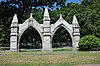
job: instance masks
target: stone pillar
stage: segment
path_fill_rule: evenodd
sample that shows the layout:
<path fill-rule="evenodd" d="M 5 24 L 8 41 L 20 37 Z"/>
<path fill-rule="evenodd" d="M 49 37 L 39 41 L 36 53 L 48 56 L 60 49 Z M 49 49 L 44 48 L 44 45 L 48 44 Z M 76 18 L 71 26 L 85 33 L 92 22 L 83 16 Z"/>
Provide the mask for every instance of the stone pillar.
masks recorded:
<path fill-rule="evenodd" d="M 73 27 L 73 49 L 76 50 L 77 50 L 79 41 L 80 39 L 80 34 L 79 27 L 80 29 L 76 16 L 74 14 L 73 19 L 72 25 Z"/>
<path fill-rule="evenodd" d="M 50 19 L 49 15 L 48 10 L 46 7 L 45 10 L 44 15 L 43 22 L 44 20 L 43 25 L 43 39 L 42 50 L 45 51 L 52 51 L 51 38 L 51 32 Z"/>
<path fill-rule="evenodd" d="M 15 14 L 12 21 L 11 28 L 10 41 L 10 51 L 16 51 L 17 53 L 18 49 L 18 19 L 16 14 Z"/>

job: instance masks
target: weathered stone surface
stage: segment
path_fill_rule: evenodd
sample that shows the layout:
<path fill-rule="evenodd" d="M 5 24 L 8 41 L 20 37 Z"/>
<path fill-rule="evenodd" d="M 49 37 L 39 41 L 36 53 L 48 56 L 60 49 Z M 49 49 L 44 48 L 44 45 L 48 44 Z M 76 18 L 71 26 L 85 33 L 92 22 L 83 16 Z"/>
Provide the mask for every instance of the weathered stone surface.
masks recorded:
<path fill-rule="evenodd" d="M 18 51 L 20 39 L 25 30 L 31 26 L 37 30 L 40 35 L 42 42 L 42 50 L 45 51 L 52 51 L 52 43 L 51 45 L 52 38 L 55 33 L 57 30 L 58 29 L 61 27 L 64 27 L 69 33 L 71 37 L 72 41 L 73 50 L 76 51 L 76 49 L 77 49 L 80 37 L 80 34 L 78 21 L 75 15 L 74 14 L 72 24 L 70 24 L 64 20 L 61 14 L 60 13 L 60 18 L 58 20 L 55 24 L 50 24 L 50 18 L 49 13 L 47 8 L 46 8 L 44 13 L 43 24 L 39 24 L 32 16 L 32 14 L 30 14 L 30 17 L 22 24 L 18 24 L 18 19 L 16 14 L 14 15 L 11 26 L 11 32 L 10 36 L 11 34 L 10 41 L 10 50 L 13 51 Z"/>
<path fill-rule="evenodd" d="M 17 51 L 18 39 L 18 19 L 16 14 L 15 14 L 12 21 L 11 28 L 11 32 L 10 37 L 11 35 L 10 40 L 10 51 Z"/>
<path fill-rule="evenodd" d="M 45 8 L 44 16 L 43 20 L 46 21 L 50 21 L 49 13 L 47 8 Z"/>
<path fill-rule="evenodd" d="M 43 49 L 41 50 L 46 51 L 52 51 L 51 44 L 51 40 L 50 36 L 44 36 L 43 39 L 44 37 L 43 42 Z"/>
<path fill-rule="evenodd" d="M 78 21 L 75 15 L 73 17 L 73 23 L 72 21 L 73 29 L 73 37 L 74 47 L 77 48 L 78 46 L 79 41 L 80 37 L 79 26 Z"/>

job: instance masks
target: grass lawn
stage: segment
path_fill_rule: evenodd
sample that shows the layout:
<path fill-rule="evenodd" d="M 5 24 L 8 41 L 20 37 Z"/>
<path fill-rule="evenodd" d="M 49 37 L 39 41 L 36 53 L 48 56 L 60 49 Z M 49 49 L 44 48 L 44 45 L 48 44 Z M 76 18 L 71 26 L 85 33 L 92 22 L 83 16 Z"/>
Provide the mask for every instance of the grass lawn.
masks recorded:
<path fill-rule="evenodd" d="M 68 52 L 64 51 L 60 51 L 48 52 L 35 51 L 31 52 L 17 52 L 19 53 L 15 52 L 0 52 L 0 66 L 76 66 L 82 64 L 80 65 L 87 64 L 100 64 L 100 52 L 79 52 L 78 50 L 77 54 L 73 53 L 72 54 L 69 50 Z"/>

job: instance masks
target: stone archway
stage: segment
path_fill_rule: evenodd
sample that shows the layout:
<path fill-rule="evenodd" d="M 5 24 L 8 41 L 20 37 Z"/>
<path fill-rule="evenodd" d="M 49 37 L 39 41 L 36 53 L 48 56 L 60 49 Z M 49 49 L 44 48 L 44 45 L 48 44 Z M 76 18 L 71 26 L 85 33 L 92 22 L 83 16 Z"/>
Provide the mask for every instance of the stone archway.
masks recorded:
<path fill-rule="evenodd" d="M 39 34 L 42 42 L 43 44 L 43 37 L 42 32 L 42 28 L 41 24 L 38 23 L 32 16 L 32 14 L 31 14 L 29 19 L 26 20 L 23 24 L 19 24 L 19 32 L 18 45 L 18 49 L 19 49 L 19 43 L 22 35 L 29 27 L 33 27 Z M 19 50 L 18 50 L 18 51 L 19 51 Z"/>
<path fill-rule="evenodd" d="M 36 49 L 41 50 L 42 48 L 42 39 L 40 35 L 36 29 L 31 26 L 27 28 L 23 33 L 20 38 L 19 45 L 19 50 L 21 51 L 23 49 Z"/>
<path fill-rule="evenodd" d="M 25 30 L 31 26 L 37 30 L 41 38 L 42 42 L 42 50 L 45 51 L 52 51 L 52 46 L 51 41 L 52 43 L 52 38 L 57 29 L 60 29 L 58 28 L 63 27 L 67 30 L 71 37 L 72 41 L 73 49 L 75 50 L 77 49 L 80 37 L 79 26 L 76 16 L 73 17 L 73 19 L 72 24 L 67 23 L 62 17 L 62 15 L 60 15 L 60 17 L 58 21 L 56 22 L 54 23 L 56 24 L 50 24 L 50 20 L 49 13 L 47 8 L 45 8 L 44 16 L 43 20 L 43 24 L 39 24 L 32 16 L 32 14 L 30 15 L 30 19 L 29 17 L 23 24 L 18 24 L 18 19 L 16 14 L 14 15 L 11 26 L 11 32 L 10 37 L 11 35 L 10 40 L 10 51 L 19 51 L 19 42 L 21 37 Z"/>
<path fill-rule="evenodd" d="M 51 30 L 52 34 L 51 38 L 52 36 L 52 40 L 55 33 L 59 28 L 63 27 L 65 30 L 66 28 L 66 30 L 71 38 L 72 44 L 72 48 L 73 46 L 73 29 L 72 25 L 71 25 L 65 21 L 62 17 L 62 15 L 60 15 L 60 17 L 58 21 L 54 24 L 53 23 L 51 27 L 52 29 Z"/>
<path fill-rule="evenodd" d="M 72 48 L 72 39 L 68 31 L 62 26 L 60 26 L 55 32 L 53 35 L 52 40 L 52 48 L 65 48 L 70 47 L 71 50 Z"/>

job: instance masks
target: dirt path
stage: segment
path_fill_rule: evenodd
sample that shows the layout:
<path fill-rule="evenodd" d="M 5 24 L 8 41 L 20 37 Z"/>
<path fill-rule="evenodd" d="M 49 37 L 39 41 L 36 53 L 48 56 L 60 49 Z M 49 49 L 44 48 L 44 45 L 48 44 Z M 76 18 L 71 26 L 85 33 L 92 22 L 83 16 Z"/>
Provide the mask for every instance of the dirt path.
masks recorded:
<path fill-rule="evenodd" d="M 82 64 L 84 65 L 81 64 L 79 65 L 75 65 L 78 66 L 100 66 L 100 64 Z"/>

